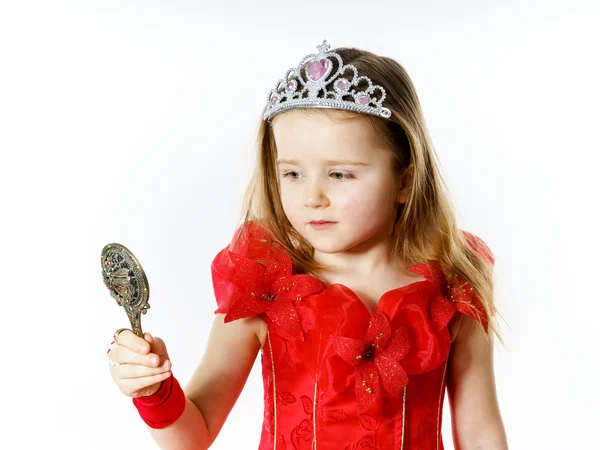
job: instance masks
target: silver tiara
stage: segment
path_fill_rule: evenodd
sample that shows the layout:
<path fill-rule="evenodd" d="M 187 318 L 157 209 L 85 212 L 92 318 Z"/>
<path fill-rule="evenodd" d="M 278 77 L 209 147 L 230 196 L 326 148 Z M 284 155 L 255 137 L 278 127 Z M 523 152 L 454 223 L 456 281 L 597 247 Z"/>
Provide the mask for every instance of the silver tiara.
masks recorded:
<path fill-rule="evenodd" d="M 378 85 L 374 85 L 368 77 L 358 75 L 357 69 L 352 65 L 344 65 L 341 56 L 334 52 L 327 52 L 331 48 L 324 39 L 322 45 L 317 46 L 319 52 L 304 57 L 296 68 L 292 68 L 288 70 L 285 77 L 277 82 L 276 87 L 269 92 L 263 119 L 270 121 L 273 116 L 284 111 L 297 108 L 328 108 L 350 110 L 387 118 L 391 118 L 391 111 L 381 105 L 386 97 L 385 89 Z M 365 81 L 369 84 L 367 89 L 358 92 L 354 89 L 361 81 Z M 338 60 L 338 70 L 331 76 L 333 65 L 332 57 Z M 372 96 L 377 89 L 381 94 L 379 100 Z M 349 70 L 354 74 L 350 80 L 346 74 Z M 354 100 L 343 100 L 343 96 L 351 96 Z M 305 76 L 302 76 L 302 69 L 305 64 L 304 70 Z M 327 88 L 333 84 L 333 91 Z"/>

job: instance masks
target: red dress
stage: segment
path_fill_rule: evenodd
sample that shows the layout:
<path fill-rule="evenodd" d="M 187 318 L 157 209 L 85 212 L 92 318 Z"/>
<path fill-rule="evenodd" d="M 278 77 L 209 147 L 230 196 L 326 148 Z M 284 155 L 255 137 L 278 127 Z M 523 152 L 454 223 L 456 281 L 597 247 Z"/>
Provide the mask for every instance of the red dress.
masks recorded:
<path fill-rule="evenodd" d="M 268 323 L 267 339 L 261 355 L 264 390 L 264 417 L 259 450 L 330 450 L 443 449 L 441 434 L 442 409 L 450 344 L 449 323 L 455 314 L 463 313 L 481 322 L 487 332 L 487 320 L 480 302 L 465 281 L 448 287 L 442 272 L 433 264 L 413 265 L 409 269 L 426 279 L 385 292 L 372 312 L 347 286 L 336 284 L 326 287 L 320 279 L 304 274 L 292 274 L 292 258 L 280 246 L 270 246 L 262 239 L 265 231 L 252 224 L 245 231 L 234 253 L 225 248 L 218 253 L 210 266 L 218 308 L 215 312 L 226 314 L 226 322 L 257 314 Z M 492 253 L 482 240 L 464 231 L 469 243 L 494 263 Z"/>

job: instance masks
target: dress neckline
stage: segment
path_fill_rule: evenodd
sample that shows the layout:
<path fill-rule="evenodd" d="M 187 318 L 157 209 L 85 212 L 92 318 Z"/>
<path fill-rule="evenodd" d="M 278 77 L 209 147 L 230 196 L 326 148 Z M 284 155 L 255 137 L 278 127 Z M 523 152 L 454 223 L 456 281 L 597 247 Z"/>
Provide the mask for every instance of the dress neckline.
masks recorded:
<path fill-rule="evenodd" d="M 386 303 L 386 299 L 392 297 L 396 297 L 400 294 L 403 294 L 407 292 L 416 290 L 422 286 L 429 285 L 430 283 L 428 279 L 417 281 L 398 287 L 389 290 L 383 293 L 372 307 L 366 305 L 360 298 L 352 288 L 340 283 L 334 283 L 327 287 L 323 292 L 335 290 L 339 289 L 345 291 L 348 295 L 349 298 L 361 304 L 370 315 L 376 310 L 381 310 L 383 305 Z"/>
<path fill-rule="evenodd" d="M 332 283 L 328 285 L 319 277 L 314 277 L 321 281 L 326 287 L 321 293 L 329 293 L 337 291 L 342 291 L 347 294 L 345 297 L 361 304 L 370 316 L 375 310 L 381 310 L 385 302 L 384 300 L 391 297 L 396 297 L 400 294 L 405 294 L 409 292 L 423 288 L 433 288 L 435 286 L 431 279 L 413 269 L 421 265 L 413 265 L 406 268 L 410 271 L 422 277 L 424 279 L 411 282 L 404 285 L 393 288 L 383 293 L 372 307 L 367 306 L 360 298 L 353 289 L 342 283 Z"/>

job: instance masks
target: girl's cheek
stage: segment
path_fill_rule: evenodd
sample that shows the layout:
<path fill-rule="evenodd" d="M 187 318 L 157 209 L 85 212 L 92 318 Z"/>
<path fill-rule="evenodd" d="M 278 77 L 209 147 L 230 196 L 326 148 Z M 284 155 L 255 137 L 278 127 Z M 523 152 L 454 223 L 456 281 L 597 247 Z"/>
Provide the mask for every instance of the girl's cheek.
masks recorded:
<path fill-rule="evenodd" d="M 292 219 L 297 216 L 299 212 L 303 206 L 302 199 L 300 195 L 296 195 L 293 193 L 282 193 L 281 200 L 282 206 L 287 217 Z"/>
<path fill-rule="evenodd" d="M 376 216 L 382 214 L 384 203 L 381 196 L 375 195 L 365 196 L 364 193 L 355 193 L 354 195 L 350 195 L 344 198 L 339 204 L 345 215 L 350 216 L 356 215 L 360 217 L 364 220 L 364 217 Z"/>
<path fill-rule="evenodd" d="M 367 207 L 364 201 L 358 198 L 354 197 L 350 197 L 341 201 L 340 206 L 345 216 L 357 214 L 360 215 Z"/>

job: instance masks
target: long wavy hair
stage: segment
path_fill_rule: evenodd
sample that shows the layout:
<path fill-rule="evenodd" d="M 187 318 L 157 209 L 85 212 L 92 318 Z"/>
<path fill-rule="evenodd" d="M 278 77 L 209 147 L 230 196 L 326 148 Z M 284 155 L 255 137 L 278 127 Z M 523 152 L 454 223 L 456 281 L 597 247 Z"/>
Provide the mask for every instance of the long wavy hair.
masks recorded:
<path fill-rule="evenodd" d="M 467 241 L 465 235 L 457 226 L 454 209 L 447 188 L 438 169 L 437 156 L 428 133 L 420 103 L 414 85 L 404 68 L 393 59 L 355 48 L 338 48 L 333 50 L 341 56 L 345 64 L 353 64 L 360 74 L 368 76 L 374 84 L 383 85 L 387 93 L 383 104 L 393 113 L 390 119 L 343 110 L 323 109 L 304 109 L 309 114 L 334 114 L 338 120 L 367 120 L 386 141 L 394 154 L 397 173 L 406 178 L 410 185 L 407 203 L 399 205 L 390 239 L 391 256 L 400 258 L 408 266 L 434 261 L 443 271 L 449 284 L 459 275 L 469 282 L 482 303 L 489 320 L 489 330 L 502 341 L 495 319 L 497 310 L 494 304 L 493 265 L 482 253 L 487 251 L 493 262 L 493 257 L 486 245 L 475 250 Z M 257 155 L 256 166 L 244 197 L 238 231 L 243 231 L 250 221 L 267 230 L 272 240 L 285 248 L 291 256 L 294 264 L 294 272 L 312 274 L 325 268 L 313 259 L 314 248 L 292 226 L 284 212 L 280 197 L 278 171 L 276 166 L 277 150 L 271 123 L 263 120 L 262 113 L 257 136 Z M 455 338 L 461 319 L 453 324 L 452 334 Z M 238 241 L 234 238 L 230 248 L 234 248 Z"/>

